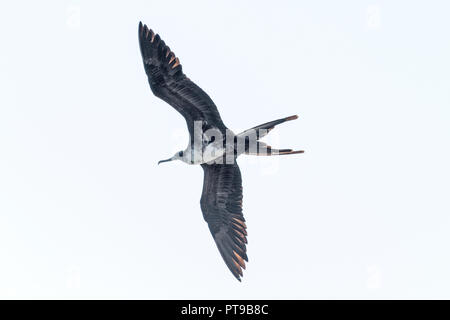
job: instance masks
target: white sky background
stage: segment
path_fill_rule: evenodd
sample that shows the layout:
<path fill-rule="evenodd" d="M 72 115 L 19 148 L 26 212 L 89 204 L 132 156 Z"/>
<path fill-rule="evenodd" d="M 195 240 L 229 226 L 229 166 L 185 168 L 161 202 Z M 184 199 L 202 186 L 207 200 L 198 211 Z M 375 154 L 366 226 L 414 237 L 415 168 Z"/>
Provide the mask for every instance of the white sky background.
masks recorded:
<path fill-rule="evenodd" d="M 0 298 L 402 298 L 450 298 L 450 202 L 450 138 L 450 26 L 448 2 L 378 1 L 317 1 L 313 3 L 260 1 L 72 1 L 10 1 L 0 6 Z M 240 158 L 244 192 L 244 211 L 249 231 L 248 262 L 242 284 L 235 280 L 221 259 L 199 207 L 203 176 L 202 169 L 177 162 L 157 166 L 156 162 L 185 147 L 187 134 L 183 118 L 168 105 L 151 94 L 138 49 L 137 28 L 140 20 L 156 30 L 181 60 L 184 72 L 210 95 L 218 107 L 227 126 L 236 131 L 295 113 L 300 119 L 278 126 L 267 139 L 273 146 L 307 150 L 303 155 L 274 158 Z"/>

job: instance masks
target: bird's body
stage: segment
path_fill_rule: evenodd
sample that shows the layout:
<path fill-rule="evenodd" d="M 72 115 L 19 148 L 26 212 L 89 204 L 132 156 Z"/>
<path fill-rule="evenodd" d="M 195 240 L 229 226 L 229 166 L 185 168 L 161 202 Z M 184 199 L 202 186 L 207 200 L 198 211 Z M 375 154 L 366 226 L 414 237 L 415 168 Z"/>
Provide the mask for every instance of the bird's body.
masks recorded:
<path fill-rule="evenodd" d="M 159 162 L 166 162 L 174 160 L 180 160 L 191 165 L 201 165 L 204 171 L 203 189 L 200 202 L 202 212 L 221 255 L 233 275 L 239 280 L 248 258 L 246 253 L 247 235 L 245 220 L 242 213 L 242 182 L 240 170 L 235 159 L 242 154 L 257 155 L 277 155 L 303 153 L 289 149 L 273 149 L 259 140 L 277 125 L 287 121 L 297 119 L 297 116 L 287 117 L 262 124 L 238 134 L 235 134 L 225 126 L 214 103 L 206 93 L 184 75 L 179 60 L 161 38 L 150 29 L 139 23 L 139 42 L 145 69 L 151 89 L 154 95 L 167 102 L 185 118 L 190 135 L 190 139 L 186 149 L 178 152 L 170 158 Z"/>
<path fill-rule="evenodd" d="M 178 160 L 180 160 L 190 165 L 197 165 L 212 162 L 223 156 L 225 152 L 225 148 L 217 148 L 212 144 L 208 144 L 210 145 L 205 145 L 200 148 L 193 148 L 189 145 L 183 152 L 183 156 Z"/>
<path fill-rule="evenodd" d="M 214 161 L 224 156 L 225 153 L 230 153 L 234 150 L 227 146 L 226 141 L 211 141 L 211 136 L 210 136 L 202 132 L 200 135 L 195 135 L 194 139 L 194 143 L 189 142 L 187 148 L 182 152 L 183 156 L 179 159 L 188 164 L 195 165 L 213 162 Z M 216 128 L 211 128 L 210 130 L 217 133 L 220 131 Z"/>

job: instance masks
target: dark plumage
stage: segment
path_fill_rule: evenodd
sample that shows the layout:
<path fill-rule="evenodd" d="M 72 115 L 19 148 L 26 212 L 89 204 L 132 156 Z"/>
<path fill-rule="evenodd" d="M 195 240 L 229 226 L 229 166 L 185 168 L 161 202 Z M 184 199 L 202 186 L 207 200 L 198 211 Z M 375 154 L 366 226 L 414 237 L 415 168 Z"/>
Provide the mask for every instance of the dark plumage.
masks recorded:
<path fill-rule="evenodd" d="M 244 260 L 248 261 L 246 253 L 247 234 L 245 220 L 242 213 L 242 198 L 243 200 L 241 174 L 238 165 L 202 164 L 204 172 L 204 177 L 203 190 L 200 202 L 204 218 L 207 223 L 222 257 L 234 276 L 238 279 L 242 276 L 242 272 L 241 268 L 245 269 L 245 264 Z"/>
<path fill-rule="evenodd" d="M 217 130 L 225 136 L 227 130 L 213 101 L 203 90 L 186 77 L 182 70 L 179 60 L 161 38 L 145 25 L 140 22 L 138 31 L 140 47 L 145 69 L 151 89 L 154 95 L 167 102 L 185 118 L 190 135 L 190 144 L 186 150 L 178 152 L 174 157 L 159 162 L 165 162 L 177 159 L 193 164 L 188 157 L 196 152 L 191 145 L 194 138 L 194 121 L 202 121 L 202 129 L 205 133 L 210 127 Z M 231 164 L 210 163 L 205 161 L 200 163 L 204 171 L 204 177 L 203 190 L 200 202 L 204 219 L 207 223 L 215 242 L 224 261 L 234 276 L 240 281 L 245 264 L 248 260 L 246 252 L 247 234 L 245 220 L 242 213 L 242 183 L 241 174 L 236 161 Z M 234 142 L 242 141 L 246 143 L 243 153 L 256 155 L 291 154 L 302 152 L 289 149 L 272 149 L 258 140 L 257 149 L 253 151 L 249 150 L 246 135 L 248 130 L 238 135 L 233 135 Z M 257 133 L 257 139 L 261 138 L 277 125 L 286 121 L 293 120 L 298 116 L 293 116 L 276 120 L 253 128 Z M 232 156 L 235 161 L 238 155 L 234 150 Z M 205 146 L 213 142 L 213 137 L 207 141 Z M 267 148 L 268 152 L 262 153 L 263 148 Z"/>
<path fill-rule="evenodd" d="M 161 38 L 145 25 L 139 23 L 139 39 L 140 47 L 145 69 L 151 89 L 154 95 L 165 101 L 182 114 L 186 121 L 190 135 L 193 136 L 193 124 L 195 120 L 205 120 L 209 123 L 213 123 L 217 127 L 224 133 L 226 128 L 214 103 L 209 96 L 183 73 L 179 60 Z"/>

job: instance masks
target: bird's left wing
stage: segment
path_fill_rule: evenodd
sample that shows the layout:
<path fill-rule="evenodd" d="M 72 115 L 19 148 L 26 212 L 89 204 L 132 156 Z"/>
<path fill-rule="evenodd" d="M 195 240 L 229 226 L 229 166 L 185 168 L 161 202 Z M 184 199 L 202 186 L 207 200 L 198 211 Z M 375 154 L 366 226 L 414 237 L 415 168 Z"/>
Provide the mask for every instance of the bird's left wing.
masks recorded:
<path fill-rule="evenodd" d="M 194 121 L 199 120 L 205 120 L 208 124 L 217 128 L 224 134 L 226 128 L 223 123 L 217 108 L 209 96 L 183 73 L 179 60 L 161 38 L 145 25 L 140 22 L 138 31 L 140 47 L 145 69 L 152 92 L 158 97 L 167 102 L 185 118 L 192 138 Z"/>
<path fill-rule="evenodd" d="M 239 281 L 242 274 L 242 269 L 245 269 L 245 261 L 249 261 L 246 254 L 247 234 L 245 220 L 242 213 L 242 185 L 241 174 L 237 163 L 232 164 L 201 164 L 204 171 L 204 180 L 202 196 L 200 201 L 204 219 L 207 223 L 221 255 L 231 272 Z"/>

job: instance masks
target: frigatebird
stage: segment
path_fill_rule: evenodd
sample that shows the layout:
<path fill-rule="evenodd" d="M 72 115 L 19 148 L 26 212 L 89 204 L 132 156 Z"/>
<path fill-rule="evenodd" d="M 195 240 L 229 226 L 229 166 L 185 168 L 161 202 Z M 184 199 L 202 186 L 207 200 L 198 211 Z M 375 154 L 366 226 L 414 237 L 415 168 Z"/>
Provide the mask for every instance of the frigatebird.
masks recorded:
<path fill-rule="evenodd" d="M 282 155 L 302 153 L 302 150 L 294 151 L 290 149 L 274 149 L 259 140 L 277 125 L 298 118 L 296 115 L 268 122 L 245 131 L 236 135 L 224 125 L 216 106 L 209 96 L 183 73 L 180 61 L 160 37 L 140 21 L 138 30 L 140 49 L 149 84 L 154 95 L 168 103 L 185 118 L 189 132 L 190 140 L 187 148 L 176 153 L 170 159 L 158 161 L 160 163 L 175 160 L 180 160 L 188 164 L 200 164 L 204 171 L 203 189 L 200 202 L 202 213 L 222 257 L 232 274 L 240 281 L 248 258 L 246 253 L 247 235 L 245 220 L 242 211 L 242 183 L 241 174 L 236 159 L 240 154 L 259 155 Z"/>

